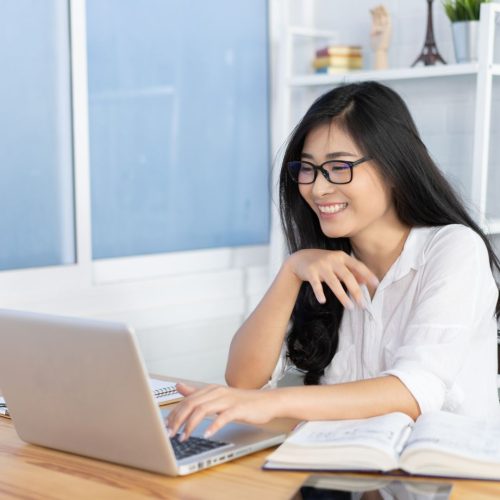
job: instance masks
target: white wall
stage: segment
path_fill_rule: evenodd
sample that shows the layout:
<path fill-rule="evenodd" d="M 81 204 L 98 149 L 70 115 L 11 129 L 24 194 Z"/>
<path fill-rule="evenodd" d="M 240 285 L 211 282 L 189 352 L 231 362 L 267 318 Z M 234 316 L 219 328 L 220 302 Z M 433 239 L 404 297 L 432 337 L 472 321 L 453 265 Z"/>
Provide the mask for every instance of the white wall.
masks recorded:
<path fill-rule="evenodd" d="M 249 247 L 240 249 L 216 251 L 210 258 L 210 252 L 203 251 L 197 252 L 201 259 L 221 262 L 217 269 L 202 271 L 197 270 L 189 271 L 172 268 L 168 271 L 159 271 L 155 277 L 121 280 L 109 280 L 89 285 L 79 285 L 71 281 L 64 285 L 44 291 L 44 283 L 35 283 L 31 286 L 12 285 L 17 280 L 9 280 L 9 273 L 0 274 L 0 301 L 1 307 L 75 316 L 80 316 L 125 322 L 135 328 L 148 369 L 153 372 L 212 382 L 222 382 L 229 343 L 235 330 L 260 298 L 267 283 L 267 258 L 268 252 L 266 247 Z M 220 254 L 226 255 L 226 259 L 220 259 Z"/>

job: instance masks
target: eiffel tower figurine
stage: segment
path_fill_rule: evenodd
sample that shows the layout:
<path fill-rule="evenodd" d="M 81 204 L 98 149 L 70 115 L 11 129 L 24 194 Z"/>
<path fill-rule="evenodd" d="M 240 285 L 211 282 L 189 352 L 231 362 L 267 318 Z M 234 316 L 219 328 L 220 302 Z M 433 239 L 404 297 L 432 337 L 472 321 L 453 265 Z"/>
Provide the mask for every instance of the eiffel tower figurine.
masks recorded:
<path fill-rule="evenodd" d="M 420 54 L 411 66 L 414 67 L 418 62 L 423 62 L 425 66 L 432 65 L 436 64 L 436 62 L 441 62 L 442 64 L 446 64 L 445 60 L 440 55 L 435 42 L 433 29 L 432 6 L 433 0 L 427 0 L 428 7 L 427 26 L 426 36 L 424 46 Z"/>

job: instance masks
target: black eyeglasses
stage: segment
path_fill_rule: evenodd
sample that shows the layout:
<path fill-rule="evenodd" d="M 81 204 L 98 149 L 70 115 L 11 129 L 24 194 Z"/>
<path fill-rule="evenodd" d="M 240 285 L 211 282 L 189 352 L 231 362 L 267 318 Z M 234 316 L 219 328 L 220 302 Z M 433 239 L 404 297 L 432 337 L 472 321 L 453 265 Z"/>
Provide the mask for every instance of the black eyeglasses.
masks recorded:
<path fill-rule="evenodd" d="M 370 157 L 364 157 L 355 161 L 343 161 L 333 160 L 324 162 L 320 166 L 307 161 L 292 161 L 287 164 L 287 168 L 292 180 L 299 184 L 310 184 L 314 183 L 317 177 L 318 171 L 320 171 L 326 180 L 333 184 L 347 184 L 351 182 L 353 177 L 353 168 L 358 165 L 371 159 Z"/>

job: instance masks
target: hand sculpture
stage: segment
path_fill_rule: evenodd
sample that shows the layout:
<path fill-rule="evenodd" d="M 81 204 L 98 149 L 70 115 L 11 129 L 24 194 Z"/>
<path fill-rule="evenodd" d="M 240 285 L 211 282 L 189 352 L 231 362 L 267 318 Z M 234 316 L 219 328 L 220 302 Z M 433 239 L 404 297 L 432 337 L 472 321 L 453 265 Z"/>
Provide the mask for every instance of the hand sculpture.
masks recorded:
<path fill-rule="evenodd" d="M 374 69 L 384 69 L 388 68 L 388 54 L 387 54 L 392 30 L 390 16 L 384 5 L 379 5 L 370 10 L 372 17 L 371 44 L 372 49 L 374 52 L 374 61 L 373 65 Z"/>

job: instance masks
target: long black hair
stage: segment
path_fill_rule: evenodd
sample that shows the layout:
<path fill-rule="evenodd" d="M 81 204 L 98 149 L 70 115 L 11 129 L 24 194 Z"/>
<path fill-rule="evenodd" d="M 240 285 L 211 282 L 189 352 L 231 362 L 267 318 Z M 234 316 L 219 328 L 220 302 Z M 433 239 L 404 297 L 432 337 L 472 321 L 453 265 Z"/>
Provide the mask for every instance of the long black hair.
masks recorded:
<path fill-rule="evenodd" d="M 322 232 L 318 218 L 299 193 L 298 187 L 288 175 L 286 166 L 288 162 L 300 159 L 306 137 L 314 128 L 334 121 L 348 133 L 363 153 L 374 161 L 390 186 L 395 210 L 401 222 L 410 227 L 441 226 L 452 224 L 461 224 L 471 228 L 482 238 L 487 249 L 491 268 L 500 271 L 500 263 L 484 233 L 467 212 L 463 202 L 433 161 L 421 139 L 408 109 L 401 97 L 393 90 L 379 83 L 370 81 L 339 86 L 318 98 L 312 105 L 291 134 L 284 155 L 280 176 L 280 215 L 290 253 L 307 248 L 341 250 L 349 254 L 352 248 L 348 238 L 329 238 Z M 343 313 L 343 305 L 326 285 L 324 289 L 327 300 L 325 304 L 319 304 L 309 283 L 305 282 L 301 288 L 291 317 L 292 325 L 287 338 L 288 355 L 295 366 L 305 372 L 304 384 L 317 384 L 334 355 L 338 345 L 338 333 Z M 497 319 L 500 314 L 500 296 L 495 311 Z"/>

